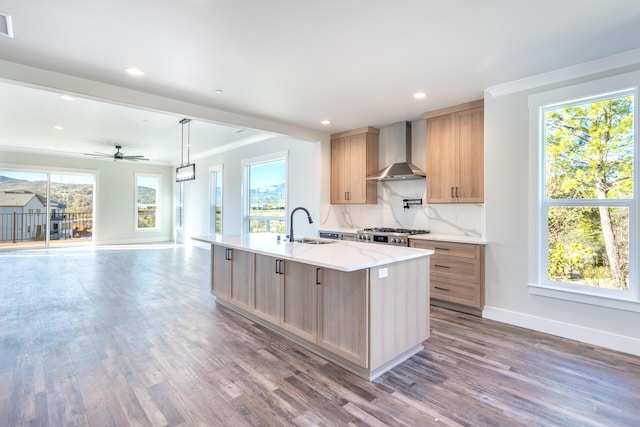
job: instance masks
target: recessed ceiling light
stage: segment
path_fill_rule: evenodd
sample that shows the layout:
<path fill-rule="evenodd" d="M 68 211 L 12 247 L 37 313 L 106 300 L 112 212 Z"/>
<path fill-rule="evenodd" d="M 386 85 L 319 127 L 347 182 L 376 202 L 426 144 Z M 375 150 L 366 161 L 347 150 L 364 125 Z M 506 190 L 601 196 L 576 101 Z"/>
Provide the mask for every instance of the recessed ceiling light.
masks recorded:
<path fill-rule="evenodd" d="M 54 129 L 58 130 L 62 130 L 65 128 L 62 126 L 57 125 L 53 127 L 55 128 Z"/>
<path fill-rule="evenodd" d="M 220 94 L 224 93 L 224 91 L 220 89 L 216 89 L 215 92 L 216 94 Z"/>
<path fill-rule="evenodd" d="M 127 67 L 124 71 L 133 76 L 144 76 L 145 74 L 145 72 L 138 68 L 134 67 Z"/>
<path fill-rule="evenodd" d="M 418 92 L 413 95 L 413 97 L 416 99 L 422 99 L 426 97 L 426 94 L 423 92 Z"/>
<path fill-rule="evenodd" d="M 65 95 L 67 94 L 60 96 L 61 99 L 68 101 L 74 101 L 75 99 L 75 98 L 69 95 Z"/>
<path fill-rule="evenodd" d="M 326 125 L 332 124 L 331 123 L 330 121 L 325 119 L 326 120 L 322 120 L 321 123 L 321 124 Z"/>

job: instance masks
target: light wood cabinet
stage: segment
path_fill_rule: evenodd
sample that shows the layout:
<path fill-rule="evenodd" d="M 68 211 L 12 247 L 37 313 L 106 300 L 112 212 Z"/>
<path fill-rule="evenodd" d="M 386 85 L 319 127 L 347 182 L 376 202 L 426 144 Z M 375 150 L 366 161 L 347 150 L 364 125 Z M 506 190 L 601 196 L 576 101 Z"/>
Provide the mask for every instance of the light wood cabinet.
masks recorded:
<path fill-rule="evenodd" d="M 484 201 L 484 115 L 483 100 L 426 113 L 427 129 L 427 203 L 480 203 Z"/>
<path fill-rule="evenodd" d="M 371 126 L 331 135 L 331 204 L 377 204 L 377 181 L 367 181 L 366 177 L 379 169 L 379 130 Z"/>
<path fill-rule="evenodd" d="M 318 280 L 318 334 L 317 341 L 318 345 L 362 367 L 368 367 L 368 305 L 368 283 L 367 272 L 363 270 L 348 273 L 330 269 L 320 269 Z"/>
<path fill-rule="evenodd" d="M 431 304 L 455 309 L 480 316 L 484 305 L 484 245 L 463 243 L 433 241 L 410 239 L 410 246 L 419 248 L 430 249 L 435 253 L 430 257 L 431 291 Z"/>
<path fill-rule="evenodd" d="M 279 326 L 282 312 L 282 292 L 284 272 L 284 260 L 266 255 L 255 254 L 255 302 L 254 306 L 255 314 Z"/>
<path fill-rule="evenodd" d="M 372 380 L 422 349 L 422 342 L 429 337 L 429 277 L 427 256 L 377 267 L 347 272 L 281 258 L 247 250 L 232 249 L 212 242 L 212 291 L 220 304 L 232 309 L 360 376 Z"/>
<path fill-rule="evenodd" d="M 284 280 L 282 296 L 282 314 L 280 324 L 282 328 L 308 341 L 315 343 L 317 336 L 317 294 L 316 275 L 318 268 L 312 265 L 289 261 L 284 264 Z"/>
<path fill-rule="evenodd" d="M 212 293 L 218 297 L 225 299 L 229 299 L 240 305 L 247 307 L 252 307 L 254 299 L 254 279 L 253 275 L 254 269 L 253 254 L 245 251 L 218 246 L 214 246 L 212 252 L 212 280 L 211 289 Z"/>

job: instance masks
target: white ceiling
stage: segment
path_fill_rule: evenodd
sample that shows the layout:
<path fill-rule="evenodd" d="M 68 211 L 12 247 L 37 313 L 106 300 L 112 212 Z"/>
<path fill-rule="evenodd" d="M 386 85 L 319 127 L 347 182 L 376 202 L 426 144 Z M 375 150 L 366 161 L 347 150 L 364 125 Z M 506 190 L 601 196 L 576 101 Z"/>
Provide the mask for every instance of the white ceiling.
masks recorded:
<path fill-rule="evenodd" d="M 451 0 L 330 0 L 311 2 L 296 0 L 186 0 L 34 1 L 7 0 L 0 3 L 0 13 L 12 15 L 14 38 L 0 37 L 0 59 L 221 110 L 329 133 L 368 125 L 384 127 L 400 120 L 417 120 L 425 111 L 482 98 L 485 88 L 640 47 L 640 2 L 636 0 Z M 171 115 L 76 97 L 76 101 L 61 101 L 58 94 L 3 82 L 0 86 L 0 148 L 75 153 L 99 151 L 110 153 L 113 145 L 122 145 L 126 155 L 142 154 L 162 162 L 174 163 L 180 142 L 180 110 Z M 235 128 L 194 121 L 192 125 L 192 157 L 238 139 L 261 138 L 253 130 L 237 134 Z M 143 69 L 147 76 L 134 78 L 122 71 L 131 65 Z M 416 101 L 412 95 L 422 90 L 427 98 Z M 320 125 L 322 119 L 332 120 L 329 126 Z M 54 131 L 54 125 L 65 126 L 63 131 Z"/>

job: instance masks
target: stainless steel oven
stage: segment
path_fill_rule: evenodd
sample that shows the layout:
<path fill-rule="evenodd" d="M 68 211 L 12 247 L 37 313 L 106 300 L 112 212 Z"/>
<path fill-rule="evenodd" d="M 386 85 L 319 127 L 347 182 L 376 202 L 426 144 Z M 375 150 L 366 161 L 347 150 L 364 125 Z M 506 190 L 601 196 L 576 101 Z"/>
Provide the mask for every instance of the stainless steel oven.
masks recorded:
<path fill-rule="evenodd" d="M 357 231 L 357 241 L 364 242 L 390 245 L 401 246 L 409 246 L 409 239 L 410 235 L 425 234 L 429 233 L 429 230 L 391 228 L 365 228 L 365 229 Z"/>

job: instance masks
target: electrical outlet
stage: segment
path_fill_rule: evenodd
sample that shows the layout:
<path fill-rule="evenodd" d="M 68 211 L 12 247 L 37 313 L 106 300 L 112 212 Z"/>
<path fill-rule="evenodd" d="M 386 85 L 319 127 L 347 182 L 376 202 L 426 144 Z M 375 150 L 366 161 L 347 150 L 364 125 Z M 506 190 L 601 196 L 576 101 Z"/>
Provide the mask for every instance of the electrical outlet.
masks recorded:
<path fill-rule="evenodd" d="M 388 268 L 382 268 L 378 270 L 378 277 L 380 278 L 384 278 L 388 277 Z"/>

